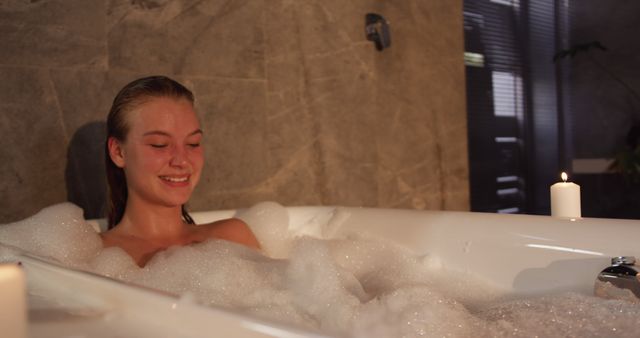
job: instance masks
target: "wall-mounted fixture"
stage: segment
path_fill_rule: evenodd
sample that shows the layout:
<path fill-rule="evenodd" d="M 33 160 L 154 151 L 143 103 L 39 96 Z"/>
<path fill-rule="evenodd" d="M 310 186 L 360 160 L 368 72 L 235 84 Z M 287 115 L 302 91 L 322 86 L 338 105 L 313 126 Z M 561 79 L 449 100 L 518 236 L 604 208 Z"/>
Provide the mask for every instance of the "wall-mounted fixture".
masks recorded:
<path fill-rule="evenodd" d="M 373 41 L 377 50 L 381 51 L 386 48 L 390 47 L 391 43 L 389 27 L 388 23 L 384 17 L 378 14 L 374 13 L 367 13 L 365 16 L 365 29 L 367 40 Z"/>

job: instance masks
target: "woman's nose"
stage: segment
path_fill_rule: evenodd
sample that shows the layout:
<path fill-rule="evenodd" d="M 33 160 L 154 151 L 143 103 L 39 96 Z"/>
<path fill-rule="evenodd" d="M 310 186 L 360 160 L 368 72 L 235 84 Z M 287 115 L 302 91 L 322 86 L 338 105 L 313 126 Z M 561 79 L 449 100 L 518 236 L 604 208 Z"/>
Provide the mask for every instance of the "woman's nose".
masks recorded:
<path fill-rule="evenodd" d="M 173 151 L 170 163 L 172 166 L 181 167 L 187 164 L 188 161 L 187 156 L 185 149 L 182 149 L 182 147 L 175 147 Z"/>

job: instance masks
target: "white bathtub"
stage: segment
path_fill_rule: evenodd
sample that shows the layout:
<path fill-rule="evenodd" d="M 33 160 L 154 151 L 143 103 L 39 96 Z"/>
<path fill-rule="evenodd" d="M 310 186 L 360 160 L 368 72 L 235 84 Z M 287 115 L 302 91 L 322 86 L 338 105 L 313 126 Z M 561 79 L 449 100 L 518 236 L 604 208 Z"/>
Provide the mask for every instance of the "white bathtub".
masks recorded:
<path fill-rule="evenodd" d="M 400 243 L 420 255 L 426 255 L 443 266 L 443 271 L 459 271 L 470 272 L 510 294 L 517 295 L 547 294 L 570 290 L 592 295 L 595 277 L 616 256 L 640 256 L 640 221 L 604 219 L 560 219 L 547 216 L 512 215 L 460 212 L 320 207 L 289 207 L 290 231 L 299 235 L 303 234 L 323 238 L 338 238 L 354 232 L 364 232 Z M 321 337 L 321 333 L 250 317 L 227 310 L 197 305 L 188 300 L 121 283 L 104 277 L 67 269 L 29 257 L 22 257 L 31 295 L 29 302 L 29 329 L 32 337 L 199 337 L 204 336 L 227 337 Z M 235 216 L 236 212 L 230 210 L 193 213 L 193 218 L 199 223 Z M 97 229 L 100 221 L 92 221 Z"/>

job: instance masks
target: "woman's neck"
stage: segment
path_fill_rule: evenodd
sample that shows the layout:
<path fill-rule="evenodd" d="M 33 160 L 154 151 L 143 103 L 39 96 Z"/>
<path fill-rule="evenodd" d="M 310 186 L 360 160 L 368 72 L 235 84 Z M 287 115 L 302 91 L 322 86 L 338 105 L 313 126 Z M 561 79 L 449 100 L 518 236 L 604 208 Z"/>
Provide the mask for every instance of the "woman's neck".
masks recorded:
<path fill-rule="evenodd" d="M 129 199 L 124 214 L 118 226 L 121 233 L 149 241 L 154 242 L 174 241 L 181 238 L 187 233 L 188 227 L 182 219 L 182 210 L 181 206 L 173 207 L 166 207 L 155 205 L 149 205 L 140 201 Z"/>

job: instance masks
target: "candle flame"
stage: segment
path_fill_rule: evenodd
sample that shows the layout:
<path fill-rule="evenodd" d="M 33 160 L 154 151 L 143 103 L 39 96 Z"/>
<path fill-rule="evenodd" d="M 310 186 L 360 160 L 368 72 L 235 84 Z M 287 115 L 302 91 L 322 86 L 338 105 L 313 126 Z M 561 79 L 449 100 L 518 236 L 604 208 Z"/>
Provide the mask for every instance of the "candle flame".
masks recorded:
<path fill-rule="evenodd" d="M 568 178 L 568 175 L 564 172 L 561 173 L 561 180 L 562 178 L 563 182 L 567 183 L 566 182 Z"/>

